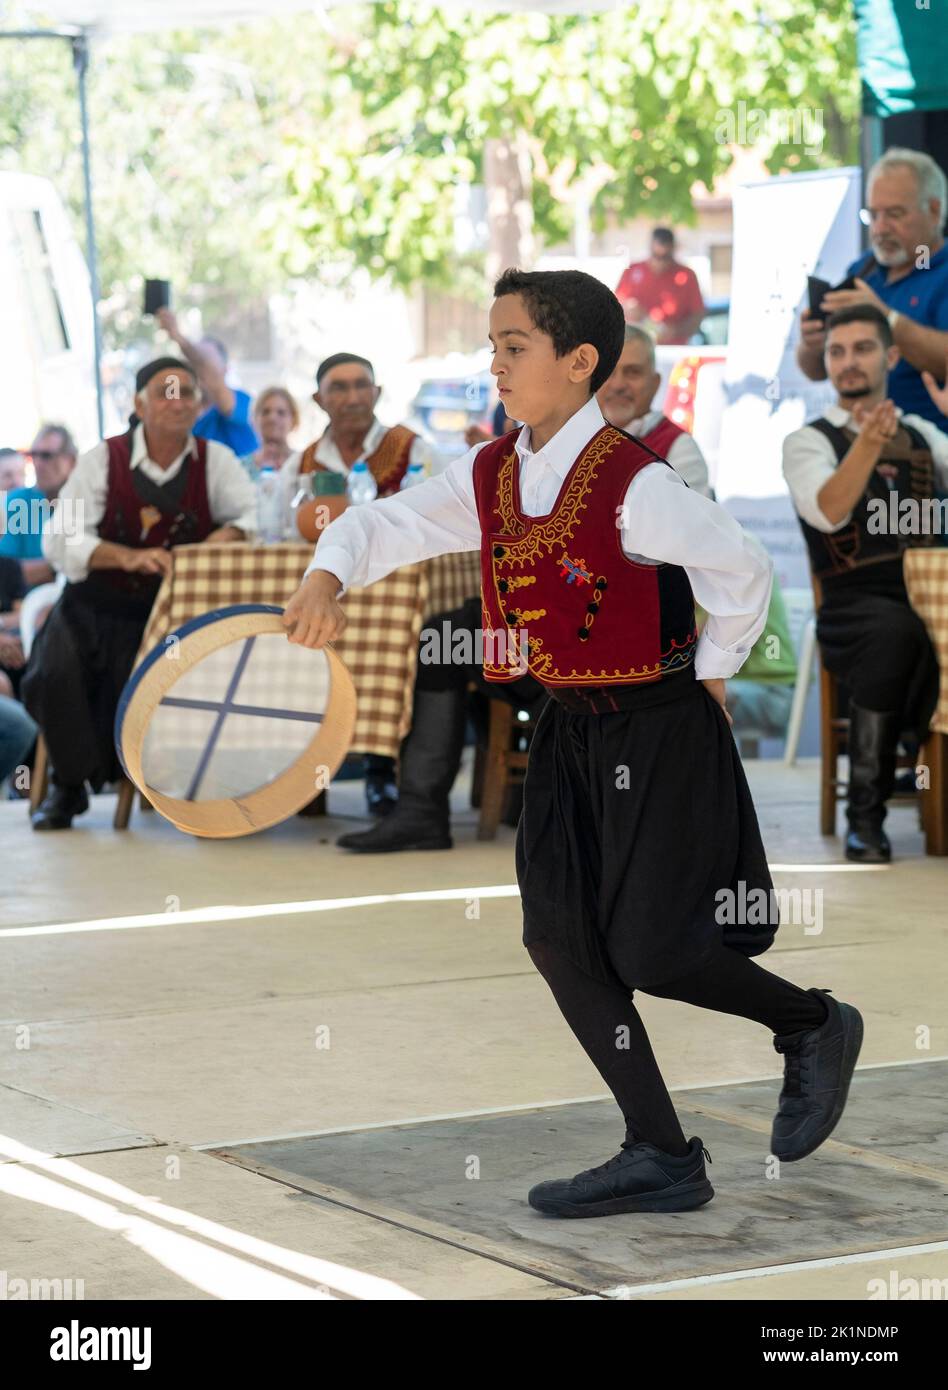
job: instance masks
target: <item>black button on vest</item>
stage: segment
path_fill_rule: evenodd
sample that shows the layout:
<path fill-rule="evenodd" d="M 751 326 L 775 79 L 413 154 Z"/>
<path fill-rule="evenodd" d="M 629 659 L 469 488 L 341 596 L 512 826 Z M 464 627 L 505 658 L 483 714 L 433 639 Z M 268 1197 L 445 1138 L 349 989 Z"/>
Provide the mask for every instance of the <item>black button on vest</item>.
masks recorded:
<path fill-rule="evenodd" d="M 494 547 L 493 553 L 494 557 L 499 559 L 504 557 L 506 552 L 504 547 L 498 545 Z"/>

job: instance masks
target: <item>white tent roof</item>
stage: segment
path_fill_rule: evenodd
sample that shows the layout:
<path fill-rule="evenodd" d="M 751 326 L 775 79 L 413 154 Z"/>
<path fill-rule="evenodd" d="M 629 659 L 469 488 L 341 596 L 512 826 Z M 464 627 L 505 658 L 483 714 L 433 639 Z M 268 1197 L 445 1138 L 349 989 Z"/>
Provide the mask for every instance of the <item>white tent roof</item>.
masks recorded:
<path fill-rule="evenodd" d="M 43 0 L 41 10 L 44 20 L 51 24 L 82 27 L 99 34 L 137 32 L 211 26 L 223 26 L 267 18 L 276 14 L 297 12 L 326 13 L 335 8 L 347 8 L 337 0 L 218 0 Z M 530 11 L 567 14 L 587 13 L 617 9 L 624 0 L 451 0 L 452 7 L 493 11 Z"/>

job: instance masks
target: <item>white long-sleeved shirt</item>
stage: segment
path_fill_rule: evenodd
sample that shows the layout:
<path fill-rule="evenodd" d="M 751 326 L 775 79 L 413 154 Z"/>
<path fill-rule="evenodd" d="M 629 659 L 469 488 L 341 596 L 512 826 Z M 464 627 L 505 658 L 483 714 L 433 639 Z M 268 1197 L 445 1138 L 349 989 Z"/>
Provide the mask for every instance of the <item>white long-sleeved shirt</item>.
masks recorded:
<path fill-rule="evenodd" d="M 710 495 L 709 478 L 707 464 L 699 447 L 692 435 L 685 431 L 674 439 L 665 456 L 675 470 L 693 490 L 706 497 Z M 651 410 L 645 415 L 622 426 L 625 432 L 642 439 L 661 422 L 664 417 L 661 410 Z"/>
<path fill-rule="evenodd" d="M 851 511 L 837 523 L 830 522 L 817 503 L 818 493 L 838 468 L 836 453 L 830 440 L 821 432 L 808 425 L 795 430 L 785 438 L 783 445 L 783 472 L 796 510 L 805 521 L 821 532 L 832 533 L 847 525 L 853 516 Z M 904 415 L 897 407 L 896 414 L 901 422 L 915 428 L 925 439 L 932 452 L 935 476 L 941 488 L 948 492 L 948 436 L 930 421 L 913 414 Z M 824 411 L 824 419 L 841 429 L 859 430 L 850 412 L 837 404 Z"/>
<path fill-rule="evenodd" d="M 677 473 L 665 464 L 656 462 L 641 469 L 626 491 L 621 520 L 621 539 L 625 555 L 648 564 L 664 562 L 684 567 L 697 601 L 710 616 L 695 651 L 697 679 L 729 678 L 737 672 L 766 624 L 774 566 L 763 548 L 719 505 L 689 489 Z M 325 529 L 306 575 L 318 568 L 335 574 L 345 588 L 372 584 L 400 566 L 444 554 L 480 549 L 481 532 L 473 484 L 473 465 L 482 443 L 448 466 L 443 473 L 403 493 L 348 509 Z M 513 443 L 519 458 L 522 511 L 531 516 L 546 515 L 552 508 L 564 479 L 580 453 L 606 422 L 594 396 L 539 451 L 532 450 L 530 428 L 524 425 Z"/>
<path fill-rule="evenodd" d="M 42 544 L 46 560 L 70 582 L 80 582 L 88 576 L 91 555 L 102 541 L 97 529 L 105 513 L 108 476 L 108 445 L 101 441 L 81 456 L 60 493 L 56 506 L 44 524 Z M 243 466 L 230 448 L 215 441 L 208 441 L 206 454 L 208 503 L 215 527 L 230 525 L 241 529 L 249 540 L 253 540 L 257 524 L 255 488 Z M 166 484 L 180 472 L 185 460 L 196 448 L 195 438 L 189 435 L 186 447 L 167 468 L 162 468 L 148 456 L 143 425 L 139 422 L 133 434 L 130 465 L 158 485 Z"/>

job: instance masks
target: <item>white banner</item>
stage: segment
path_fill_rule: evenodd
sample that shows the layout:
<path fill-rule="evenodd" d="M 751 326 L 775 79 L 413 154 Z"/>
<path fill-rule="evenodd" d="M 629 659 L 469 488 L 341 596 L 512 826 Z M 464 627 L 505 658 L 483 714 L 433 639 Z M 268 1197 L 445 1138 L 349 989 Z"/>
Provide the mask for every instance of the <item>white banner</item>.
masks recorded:
<path fill-rule="evenodd" d="M 780 582 L 785 587 L 808 587 L 809 577 L 802 538 L 782 474 L 781 447 L 785 436 L 822 412 L 835 396 L 828 384 L 809 382 L 795 362 L 800 310 L 807 305 L 806 281 L 809 274 L 837 284 L 860 251 L 860 171 L 854 167 L 778 177 L 739 186 L 733 194 L 734 243 L 725 408 L 715 489 L 718 500 L 763 541 L 774 557 Z"/>

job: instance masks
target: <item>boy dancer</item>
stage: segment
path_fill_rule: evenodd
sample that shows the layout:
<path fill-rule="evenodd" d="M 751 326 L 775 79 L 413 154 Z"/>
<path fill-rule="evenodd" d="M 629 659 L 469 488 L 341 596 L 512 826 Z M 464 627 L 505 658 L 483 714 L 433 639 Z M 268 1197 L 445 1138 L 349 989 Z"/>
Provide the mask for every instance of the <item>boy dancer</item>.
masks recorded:
<path fill-rule="evenodd" d="M 341 634 L 346 622 L 336 597 L 346 586 L 370 584 L 400 565 L 451 551 L 481 549 L 484 628 L 515 639 L 503 657 L 485 656 L 485 676 L 500 681 L 517 677 L 519 651 L 551 695 L 532 740 L 516 854 L 527 948 L 570 1026 L 617 1100 L 626 1121 L 626 1138 L 616 1157 L 571 1179 L 542 1182 L 528 1193 L 531 1206 L 550 1215 L 585 1217 L 633 1211 L 681 1211 L 712 1198 L 700 1137 L 686 1141 L 633 1001 L 634 989 L 749 1018 L 772 1029 L 786 1070 L 771 1141 L 773 1154 L 788 1161 L 805 1157 L 827 1138 L 842 1113 L 863 1034 L 859 1012 L 820 989 L 802 990 L 749 960 L 772 945 L 775 926 L 757 921 L 721 926 L 720 890 L 751 903 L 772 887 L 753 806 L 724 707 L 724 680 L 738 669 L 765 624 L 773 570 L 765 554 L 721 507 L 688 489 L 671 467 L 631 437 L 605 423 L 594 394 L 615 367 L 625 337 L 622 309 L 611 291 L 582 272 L 507 272 L 497 281 L 489 325 L 499 392 L 508 414 L 526 422 L 520 433 L 477 446 L 440 475 L 403 494 L 346 512 L 328 528 L 284 619 L 291 641 L 317 648 Z M 694 601 L 709 613 L 706 632 L 696 640 Z"/>

